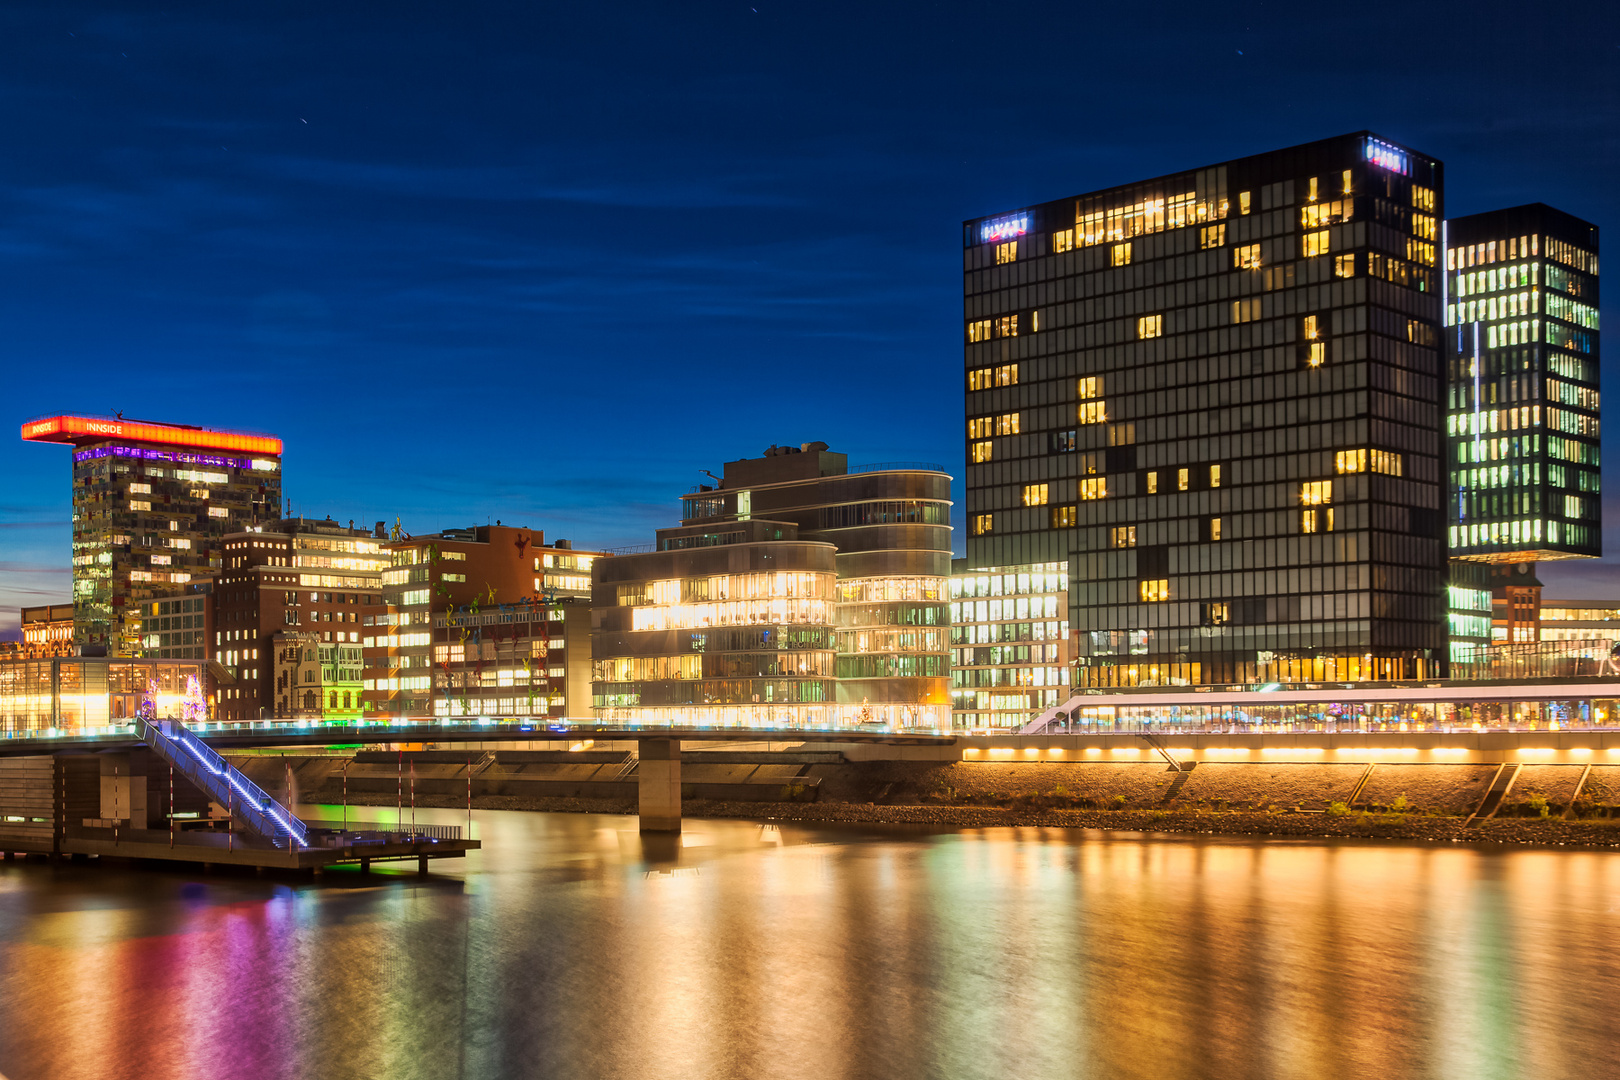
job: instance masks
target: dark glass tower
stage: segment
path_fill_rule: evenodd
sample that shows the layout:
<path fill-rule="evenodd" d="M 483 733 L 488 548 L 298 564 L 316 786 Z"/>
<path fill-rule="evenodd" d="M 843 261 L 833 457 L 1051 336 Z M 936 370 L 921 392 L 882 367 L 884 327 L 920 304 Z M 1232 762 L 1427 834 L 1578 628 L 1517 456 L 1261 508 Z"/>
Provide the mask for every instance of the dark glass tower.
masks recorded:
<path fill-rule="evenodd" d="M 1340 681 L 1438 676 L 1446 654 L 1439 223 L 1443 216 L 1442 165 L 1430 157 L 1362 132 L 964 223 L 968 565 L 988 567 L 1063 560 L 1070 567 L 1070 621 L 1080 686 L 1259 681 Z"/>
<path fill-rule="evenodd" d="M 1446 223 L 1447 466 L 1450 488 L 1448 537 L 1453 557 L 1475 561 L 1509 563 L 1600 556 L 1598 228 L 1542 203 L 1457 218 Z"/>

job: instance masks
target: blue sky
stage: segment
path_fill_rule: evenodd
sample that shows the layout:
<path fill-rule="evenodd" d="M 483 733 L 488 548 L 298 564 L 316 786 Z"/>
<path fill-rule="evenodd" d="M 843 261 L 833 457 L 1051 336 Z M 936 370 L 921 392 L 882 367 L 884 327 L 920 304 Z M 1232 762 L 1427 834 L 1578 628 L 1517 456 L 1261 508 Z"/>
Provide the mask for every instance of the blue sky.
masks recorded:
<path fill-rule="evenodd" d="M 1620 219 L 1620 23 L 1613 4 L 1574 4 L 1538 16 L 1517 5 L 998 5 L 719 4 L 251 4 L 229 0 L 150 8 L 65 2 L 0 8 L 0 366 L 7 424 L 66 410 L 271 431 L 286 440 L 286 489 L 297 511 L 365 522 L 398 517 L 413 533 L 500 518 L 593 546 L 644 542 L 706 469 L 776 444 L 823 439 L 858 462 L 925 459 L 960 472 L 960 221 L 965 218 L 1366 127 L 1444 159 L 1452 215 L 1541 200 L 1607 226 Z M 68 452 L 0 436 L 0 635 L 15 628 L 17 607 L 68 596 Z M 1554 586 L 1620 590 L 1608 564 L 1543 569 Z"/>

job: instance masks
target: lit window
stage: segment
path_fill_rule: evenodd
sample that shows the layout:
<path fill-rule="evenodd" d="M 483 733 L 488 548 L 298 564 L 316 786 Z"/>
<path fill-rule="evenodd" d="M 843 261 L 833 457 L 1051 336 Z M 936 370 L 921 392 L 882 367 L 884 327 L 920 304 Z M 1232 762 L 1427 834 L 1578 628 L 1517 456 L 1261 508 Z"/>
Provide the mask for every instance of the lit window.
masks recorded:
<path fill-rule="evenodd" d="M 1414 212 L 1412 216 L 1412 232 L 1418 237 L 1432 241 L 1436 239 L 1436 221 L 1433 216 Z"/>
<path fill-rule="evenodd" d="M 1325 363 L 1326 355 L 1326 342 L 1313 342 L 1308 345 L 1307 363 L 1312 367 L 1318 367 Z"/>
<path fill-rule="evenodd" d="M 1309 534 L 1315 534 L 1318 530 L 1318 515 L 1316 510 L 1312 509 L 1307 509 L 1302 512 L 1301 529 L 1302 533 Z"/>
<path fill-rule="evenodd" d="M 1023 506 L 1032 506 L 1047 505 L 1049 485 L 1047 483 L 1025 485 L 1022 490 Z"/>
<path fill-rule="evenodd" d="M 1232 317 L 1234 323 L 1244 323 L 1261 318 L 1262 305 L 1260 296 L 1248 299 L 1232 300 Z"/>
<path fill-rule="evenodd" d="M 143 483 L 133 483 L 129 485 L 129 492 L 132 494 L 151 494 L 151 484 Z"/>
<path fill-rule="evenodd" d="M 992 443 L 988 441 L 971 442 L 971 454 L 973 463 L 981 463 L 992 459 Z"/>
<path fill-rule="evenodd" d="M 1077 386 L 1077 396 L 1081 399 L 1088 399 L 1097 397 L 1100 393 L 1101 385 L 1100 377 L 1093 376 L 1079 379 Z"/>
<path fill-rule="evenodd" d="M 1413 207 L 1433 213 L 1435 209 L 1435 195 L 1433 190 L 1419 185 L 1413 184 L 1411 190 Z"/>
<path fill-rule="evenodd" d="M 1128 242 L 1114 245 L 1111 249 L 1111 264 L 1115 266 L 1121 266 L 1130 264 L 1132 260 L 1132 245 Z"/>
<path fill-rule="evenodd" d="M 1208 249 L 1223 246 L 1225 241 L 1225 223 L 1205 227 L 1200 230 L 1200 249 Z"/>
<path fill-rule="evenodd" d="M 132 511 L 151 511 L 151 501 L 144 500 L 130 500 L 129 506 Z"/>
<path fill-rule="evenodd" d="M 1302 257 L 1311 257 L 1329 254 L 1329 233 L 1326 229 L 1318 232 L 1305 233 L 1302 239 Z"/>
<path fill-rule="evenodd" d="M 1313 176 L 1308 179 L 1308 192 L 1307 197 L 1309 201 L 1313 202 L 1317 200 L 1319 191 L 1318 184 L 1318 178 Z"/>
<path fill-rule="evenodd" d="M 1335 200 L 1318 204 L 1313 204 L 1303 207 L 1301 213 L 1301 225 L 1307 229 L 1316 229 L 1350 220 L 1353 216 L 1354 200 Z"/>
<path fill-rule="evenodd" d="M 1220 464 L 1213 464 L 1209 466 L 1209 485 L 1212 489 L 1221 487 L 1222 469 Z"/>
<path fill-rule="evenodd" d="M 1348 195 L 1352 193 L 1353 188 L 1352 175 L 1352 170 L 1344 169 L 1342 175 L 1342 186 L 1341 190 L 1342 194 Z"/>
<path fill-rule="evenodd" d="M 1340 278 L 1353 278 L 1355 274 L 1355 255 L 1353 253 L 1335 256 L 1335 275 Z"/>
<path fill-rule="evenodd" d="M 1153 494 L 1157 493 L 1158 487 L 1158 473 L 1155 471 L 1149 471 L 1146 475 L 1146 493 Z"/>
<path fill-rule="evenodd" d="M 1214 517 L 1210 519 L 1209 528 L 1209 537 L 1210 541 L 1217 541 L 1221 540 L 1222 520 L 1218 517 Z"/>
<path fill-rule="evenodd" d="M 999 435 L 1019 434 L 1019 413 L 1001 414 L 1002 415 L 971 418 L 968 422 L 968 439 L 984 439 Z"/>
<path fill-rule="evenodd" d="M 1313 481 L 1302 483 L 1301 488 L 1301 502 L 1306 505 L 1319 505 L 1331 502 L 1332 494 L 1332 481 Z"/>
<path fill-rule="evenodd" d="M 1411 261 L 1423 263 L 1430 266 L 1435 265 L 1435 244 L 1415 239 L 1408 239 L 1406 249 L 1406 258 Z"/>
<path fill-rule="evenodd" d="M 1189 490 L 1190 484 L 1190 473 L 1188 468 L 1181 468 L 1177 470 L 1177 487 L 1178 491 L 1185 491 Z"/>
<path fill-rule="evenodd" d="M 1115 527 L 1110 530 L 1111 546 L 1115 548 L 1127 548 L 1136 546 L 1136 525 Z"/>
<path fill-rule="evenodd" d="M 1228 602 L 1212 602 L 1204 605 L 1204 615 L 1203 622 L 1208 625 L 1219 625 L 1227 623 L 1230 619 Z"/>
<path fill-rule="evenodd" d="M 1017 241 L 1010 241 L 996 245 L 996 262 L 1000 264 L 1011 263 L 1017 259 Z"/>
<path fill-rule="evenodd" d="M 987 319 L 968 323 L 968 337 L 970 342 L 976 342 L 990 340 L 992 336 L 992 321 Z"/>
<path fill-rule="evenodd" d="M 972 527 L 974 535 L 982 535 L 990 533 L 993 527 L 992 514 L 980 514 L 974 516 L 973 525 Z"/>
<path fill-rule="evenodd" d="M 996 320 L 996 337 L 1016 337 L 1019 333 L 1019 316 L 1015 314 L 1008 316 L 1003 316 Z"/>
<path fill-rule="evenodd" d="M 1114 446 L 1131 445 L 1135 443 L 1135 422 L 1114 423 L 1108 426 L 1108 446 Z"/>
<path fill-rule="evenodd" d="M 975 391 L 1018 384 L 1018 364 L 1007 364 L 998 366 L 974 369 L 969 372 L 969 389 Z"/>
<path fill-rule="evenodd" d="M 1366 470 L 1367 454 L 1366 449 L 1355 449 L 1335 452 L 1335 468 L 1338 473 L 1358 473 Z"/>
<path fill-rule="evenodd" d="M 1256 243 L 1237 247 L 1233 249 L 1233 263 L 1235 268 L 1244 269 L 1258 268 L 1261 264 L 1260 245 Z"/>
<path fill-rule="evenodd" d="M 1070 252 L 1074 247 L 1074 229 L 1069 229 L 1053 233 L 1052 249 L 1054 253 Z"/>
<path fill-rule="evenodd" d="M 1314 315 L 1308 315 L 1303 317 L 1302 324 L 1302 335 L 1308 340 L 1314 340 L 1319 336 L 1318 321 L 1318 316 Z"/>
<path fill-rule="evenodd" d="M 208 516 L 223 518 L 228 516 L 228 511 L 226 507 L 210 506 L 208 509 Z"/>
<path fill-rule="evenodd" d="M 1105 421 L 1105 402 L 1083 402 L 1078 407 L 1078 422 L 1084 424 L 1099 423 Z"/>
<path fill-rule="evenodd" d="M 1373 449 L 1369 453 L 1372 471 L 1386 475 L 1403 476 L 1404 470 L 1404 464 L 1403 455 L 1397 452 L 1379 450 Z"/>
<path fill-rule="evenodd" d="M 1077 508 L 1073 505 L 1054 507 L 1051 511 L 1051 528 L 1067 528 L 1074 527 L 1077 523 Z"/>
<path fill-rule="evenodd" d="M 1168 579 L 1145 579 L 1140 582 L 1140 597 L 1143 602 L 1161 602 L 1169 599 Z"/>
<path fill-rule="evenodd" d="M 1248 215 L 1251 211 L 1251 192 L 1247 191 L 1239 192 L 1239 206 L 1241 215 Z"/>
<path fill-rule="evenodd" d="M 1106 478 L 1099 477 L 1079 480 L 1079 489 L 1081 500 L 1095 500 L 1107 497 Z"/>
<path fill-rule="evenodd" d="M 1137 324 L 1138 337 L 1143 339 L 1160 337 L 1163 333 L 1163 316 L 1157 314 L 1139 317 Z"/>

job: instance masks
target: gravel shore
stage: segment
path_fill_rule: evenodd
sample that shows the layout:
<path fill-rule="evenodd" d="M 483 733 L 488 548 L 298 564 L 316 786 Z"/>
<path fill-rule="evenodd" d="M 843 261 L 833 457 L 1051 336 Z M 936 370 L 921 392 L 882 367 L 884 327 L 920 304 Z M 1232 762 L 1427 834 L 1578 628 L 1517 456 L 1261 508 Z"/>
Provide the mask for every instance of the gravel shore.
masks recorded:
<path fill-rule="evenodd" d="M 900 805 L 836 802 L 805 803 L 721 802 L 689 800 L 683 805 L 686 818 L 736 818 L 762 821 L 827 822 L 923 825 L 944 828 L 1046 827 L 1101 829 L 1136 832 L 1290 838 L 1346 838 L 1601 848 L 1620 848 L 1620 819 L 1563 820 L 1532 818 L 1494 818 L 1465 827 L 1463 817 L 1359 812 L 1337 817 L 1326 813 L 1169 810 L 1111 810 L 942 804 Z M 636 814 L 636 805 L 621 800 L 479 796 L 473 799 L 474 809 L 620 814 Z M 418 797 L 417 806 L 461 809 L 466 800 Z M 351 805 L 395 806 L 393 798 L 351 798 Z"/>

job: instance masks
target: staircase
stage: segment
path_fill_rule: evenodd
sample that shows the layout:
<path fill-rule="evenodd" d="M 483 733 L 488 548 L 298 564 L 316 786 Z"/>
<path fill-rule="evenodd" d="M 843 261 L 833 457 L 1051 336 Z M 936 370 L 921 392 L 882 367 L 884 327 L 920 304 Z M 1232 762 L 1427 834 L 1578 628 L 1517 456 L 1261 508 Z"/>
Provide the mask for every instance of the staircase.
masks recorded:
<path fill-rule="evenodd" d="M 307 845 L 307 827 L 265 792 L 217 754 L 182 724 L 167 720 L 151 720 L 139 717 L 139 734 L 148 747 L 212 800 L 228 810 L 234 819 L 253 833 L 277 843 L 285 841 L 289 847 Z"/>
<path fill-rule="evenodd" d="M 1049 708 L 1039 714 L 1017 732 L 1021 735 L 1037 735 L 1045 733 L 1047 728 L 1055 721 L 1068 722 L 1072 713 L 1082 701 L 1082 695 L 1074 695 L 1065 702 Z"/>
<path fill-rule="evenodd" d="M 1465 821 L 1465 827 L 1473 827 L 1476 822 L 1493 816 L 1511 789 L 1521 768 L 1520 764 L 1503 764 L 1499 769 L 1476 811 Z"/>
<path fill-rule="evenodd" d="M 1190 776 L 1193 766 L 1189 765 L 1186 769 L 1178 771 L 1175 777 L 1168 786 L 1159 801 L 1160 805 L 1167 805 L 1174 801 Z"/>

